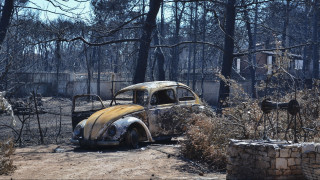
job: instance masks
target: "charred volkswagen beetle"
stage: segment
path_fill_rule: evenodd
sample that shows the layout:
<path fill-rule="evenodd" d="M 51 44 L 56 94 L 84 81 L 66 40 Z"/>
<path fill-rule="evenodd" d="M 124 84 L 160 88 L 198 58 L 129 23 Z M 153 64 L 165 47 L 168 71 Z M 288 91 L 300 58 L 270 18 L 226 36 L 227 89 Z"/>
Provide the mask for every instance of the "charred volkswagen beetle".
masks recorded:
<path fill-rule="evenodd" d="M 132 85 L 122 89 L 116 93 L 110 104 L 110 107 L 105 108 L 101 100 L 101 110 L 95 111 L 87 111 L 75 112 L 75 99 L 85 95 L 75 96 L 73 101 L 72 116 L 73 134 L 71 142 L 83 146 L 106 146 L 124 144 L 132 148 L 137 148 L 139 143 L 143 141 L 152 142 L 156 140 L 166 139 L 183 134 L 182 129 L 172 124 L 171 120 L 163 118 L 174 106 L 202 106 L 202 103 L 197 95 L 187 86 L 181 83 L 169 81 L 157 81 L 153 82 L 149 82 Z"/>

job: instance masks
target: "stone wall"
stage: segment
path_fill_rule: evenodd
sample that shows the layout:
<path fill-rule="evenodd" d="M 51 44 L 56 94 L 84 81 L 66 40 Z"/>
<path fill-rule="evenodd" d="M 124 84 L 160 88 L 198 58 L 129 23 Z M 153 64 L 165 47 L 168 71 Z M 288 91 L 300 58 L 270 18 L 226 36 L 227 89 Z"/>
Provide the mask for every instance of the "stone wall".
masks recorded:
<path fill-rule="evenodd" d="M 228 161 L 227 168 L 227 179 L 293 179 L 297 180 L 306 179 L 305 174 L 309 174 L 312 178 L 317 172 L 320 176 L 320 144 L 310 143 L 294 144 L 290 144 L 286 142 L 278 141 L 265 142 L 263 141 L 253 141 L 245 140 L 241 141 L 237 140 L 231 140 L 227 150 Z"/>

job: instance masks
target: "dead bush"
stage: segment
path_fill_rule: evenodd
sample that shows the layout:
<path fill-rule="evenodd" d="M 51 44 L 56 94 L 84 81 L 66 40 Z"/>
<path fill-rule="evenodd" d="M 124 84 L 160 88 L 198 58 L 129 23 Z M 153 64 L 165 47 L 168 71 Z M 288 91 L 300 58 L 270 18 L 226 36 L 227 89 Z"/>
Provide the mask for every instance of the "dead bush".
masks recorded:
<path fill-rule="evenodd" d="M 198 114 L 190 114 L 188 122 L 188 128 L 186 132 L 186 140 L 181 142 L 181 151 L 184 156 L 190 159 L 196 160 L 207 163 L 209 166 L 215 168 L 213 169 L 225 170 L 226 166 L 226 159 L 225 148 L 228 141 L 228 134 L 223 129 L 224 126 L 222 118 L 214 117 L 210 117 L 204 113 L 200 113 Z"/>
<path fill-rule="evenodd" d="M 15 169 L 15 166 L 13 165 L 13 161 L 11 158 L 15 150 L 14 148 L 14 144 L 12 140 L 6 140 L 8 141 L 0 142 L 0 175 L 4 174 L 8 174 L 12 173 Z"/>

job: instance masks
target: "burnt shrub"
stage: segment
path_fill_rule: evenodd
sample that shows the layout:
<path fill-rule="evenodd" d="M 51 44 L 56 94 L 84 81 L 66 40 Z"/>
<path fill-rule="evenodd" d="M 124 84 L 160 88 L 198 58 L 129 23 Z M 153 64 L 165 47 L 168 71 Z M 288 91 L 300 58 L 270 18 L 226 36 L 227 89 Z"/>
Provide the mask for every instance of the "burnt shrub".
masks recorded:
<path fill-rule="evenodd" d="M 189 118 L 188 124 L 188 128 L 186 132 L 186 139 L 181 142 L 181 151 L 183 155 L 187 158 L 194 160 L 200 161 L 206 163 L 211 169 L 225 170 L 226 166 L 226 154 L 225 148 L 228 141 L 229 135 L 225 131 L 223 122 L 223 118 L 218 118 L 217 116 L 211 117 L 202 112 L 198 114 L 192 114 Z"/>
<path fill-rule="evenodd" d="M 6 141 L 0 142 L 0 175 L 7 174 L 8 174 L 12 173 L 15 169 L 16 168 L 13 164 L 13 159 L 12 161 L 11 157 L 15 151 L 14 144 L 11 139 Z"/>

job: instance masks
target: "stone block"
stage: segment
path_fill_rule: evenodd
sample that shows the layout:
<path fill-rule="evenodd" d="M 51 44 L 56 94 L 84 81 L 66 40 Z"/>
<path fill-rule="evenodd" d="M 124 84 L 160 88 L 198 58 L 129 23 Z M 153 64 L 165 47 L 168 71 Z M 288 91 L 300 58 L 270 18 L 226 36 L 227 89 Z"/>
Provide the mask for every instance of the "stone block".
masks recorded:
<path fill-rule="evenodd" d="M 317 144 L 315 148 L 315 151 L 319 153 L 320 153 L 320 144 Z"/>
<path fill-rule="evenodd" d="M 266 151 L 266 147 L 262 145 L 263 146 L 259 146 L 258 149 L 258 151 L 263 152 L 261 151 Z"/>
<path fill-rule="evenodd" d="M 270 168 L 270 162 L 266 161 L 257 161 L 256 164 L 256 168 L 262 169 L 269 168 Z"/>
<path fill-rule="evenodd" d="M 276 150 L 272 148 L 268 148 L 268 157 L 275 157 L 276 155 Z"/>
<path fill-rule="evenodd" d="M 310 159 L 306 157 L 307 158 L 302 158 L 302 163 L 310 163 Z"/>
<path fill-rule="evenodd" d="M 301 164 L 301 158 L 295 158 L 295 164 L 300 166 Z"/>
<path fill-rule="evenodd" d="M 275 159 L 271 159 L 270 164 L 270 168 L 272 169 L 276 169 L 276 160 Z"/>
<path fill-rule="evenodd" d="M 270 162 L 271 158 L 266 156 L 267 157 L 263 157 L 263 161 L 268 162 Z"/>
<path fill-rule="evenodd" d="M 315 152 L 309 152 L 308 154 L 307 152 L 308 158 L 313 159 L 315 159 L 316 155 Z"/>
<path fill-rule="evenodd" d="M 287 175 L 285 176 L 291 175 L 292 171 L 291 173 L 291 170 L 284 170 L 283 173 L 283 175 Z"/>
<path fill-rule="evenodd" d="M 256 159 L 256 160 L 261 161 L 270 161 L 270 157 L 266 156 L 258 156 Z"/>
<path fill-rule="evenodd" d="M 282 170 L 276 170 L 275 173 L 276 171 L 276 176 L 281 176 L 282 174 Z"/>
<path fill-rule="evenodd" d="M 301 175 L 302 174 L 302 170 L 300 169 L 294 169 L 296 170 L 291 170 L 291 174 L 294 175 Z"/>
<path fill-rule="evenodd" d="M 314 169 L 315 176 L 316 175 L 320 175 L 320 169 Z"/>
<path fill-rule="evenodd" d="M 309 158 L 310 165 L 311 164 L 315 164 L 316 163 L 316 159 L 314 158 Z"/>
<path fill-rule="evenodd" d="M 295 166 L 291 166 L 289 167 L 291 171 L 292 170 L 298 169 L 298 166 L 296 164 Z"/>
<path fill-rule="evenodd" d="M 308 152 L 311 151 L 315 151 L 315 145 L 313 144 L 303 144 L 302 147 L 302 153 Z"/>
<path fill-rule="evenodd" d="M 280 149 L 280 158 L 286 157 L 290 157 L 291 151 L 290 149 Z"/>
<path fill-rule="evenodd" d="M 319 164 L 320 164 L 320 154 L 316 154 L 316 163 Z"/>
<path fill-rule="evenodd" d="M 308 158 L 308 154 L 304 153 L 302 154 L 302 158 Z"/>
<path fill-rule="evenodd" d="M 275 176 L 276 174 L 276 170 L 272 170 L 268 169 L 267 171 L 267 175 L 270 176 Z"/>
<path fill-rule="evenodd" d="M 276 158 L 280 157 L 280 150 L 277 150 L 276 153 Z"/>
<path fill-rule="evenodd" d="M 250 158 L 250 155 L 246 153 L 241 153 L 243 154 L 240 154 L 241 159 L 246 160 Z"/>
<path fill-rule="evenodd" d="M 248 148 L 243 151 L 248 154 L 253 154 L 253 150 L 249 148 Z"/>
<path fill-rule="evenodd" d="M 299 152 L 293 151 L 292 150 L 291 155 L 290 157 L 295 158 L 297 158 L 301 156 L 301 153 Z"/>
<path fill-rule="evenodd" d="M 320 164 L 314 164 L 312 167 L 316 169 L 316 168 L 320 169 Z"/>
<path fill-rule="evenodd" d="M 292 166 L 296 165 L 295 160 L 295 158 L 288 158 L 288 166 Z"/>
<path fill-rule="evenodd" d="M 257 153 L 261 156 L 266 157 L 268 156 L 268 152 L 266 151 L 259 151 L 259 153 Z"/>
<path fill-rule="evenodd" d="M 277 158 L 276 161 L 276 167 L 277 171 L 279 169 L 287 169 L 288 167 L 288 163 L 286 158 Z"/>

